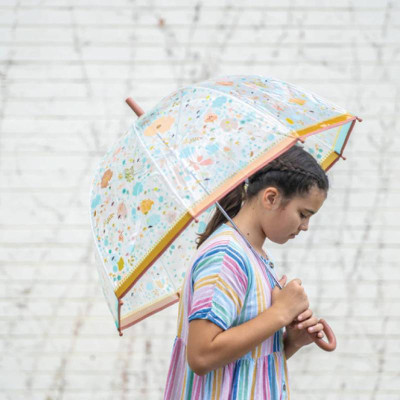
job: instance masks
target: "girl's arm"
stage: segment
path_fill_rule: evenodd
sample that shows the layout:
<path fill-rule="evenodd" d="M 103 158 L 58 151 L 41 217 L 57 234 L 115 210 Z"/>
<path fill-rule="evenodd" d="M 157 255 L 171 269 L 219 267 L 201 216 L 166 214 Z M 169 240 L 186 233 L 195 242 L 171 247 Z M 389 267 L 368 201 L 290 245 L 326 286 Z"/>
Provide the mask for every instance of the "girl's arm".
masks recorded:
<path fill-rule="evenodd" d="M 284 318 L 272 306 L 255 318 L 237 326 L 224 331 L 223 329 L 208 320 L 197 319 L 190 322 L 187 349 L 188 364 L 197 375 L 204 375 L 213 370 L 217 369 L 238 359 L 250 351 L 264 341 L 278 330 L 286 325 Z"/>
<path fill-rule="evenodd" d="M 187 347 L 187 357 L 190 368 L 198 375 L 204 375 L 211 371 L 226 365 L 240 358 L 271 336 L 278 330 L 287 325 L 301 312 L 308 308 L 308 300 L 300 281 L 296 278 L 281 290 L 274 288 L 272 295 L 272 306 L 253 319 L 235 327 L 224 330 L 209 320 L 197 319 L 190 322 Z M 285 276 L 282 281 L 287 281 Z"/>
<path fill-rule="evenodd" d="M 296 353 L 301 347 L 302 346 L 298 346 L 295 342 L 290 340 L 287 335 L 285 335 L 284 340 L 284 347 L 285 355 L 286 359 L 288 359 Z"/>

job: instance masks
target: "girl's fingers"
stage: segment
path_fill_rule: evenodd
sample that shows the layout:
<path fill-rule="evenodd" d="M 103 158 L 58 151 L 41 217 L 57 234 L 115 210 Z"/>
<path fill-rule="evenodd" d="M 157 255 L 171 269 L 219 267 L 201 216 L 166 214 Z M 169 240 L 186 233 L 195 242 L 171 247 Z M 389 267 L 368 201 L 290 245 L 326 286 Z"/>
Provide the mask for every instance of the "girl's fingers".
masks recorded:
<path fill-rule="evenodd" d="M 308 309 L 302 313 L 297 317 L 297 321 L 303 321 L 309 319 L 313 314 L 311 309 Z"/>
<path fill-rule="evenodd" d="M 314 317 L 312 317 L 302 322 L 297 325 L 298 329 L 302 329 L 310 327 L 316 325 L 318 322 L 318 318 Z"/>
<path fill-rule="evenodd" d="M 280 284 L 283 288 L 286 284 L 287 280 L 287 276 L 285 275 L 283 275 L 281 279 L 279 281 Z"/>
<path fill-rule="evenodd" d="M 314 333 L 323 331 L 323 325 L 320 323 L 317 324 L 313 326 L 311 326 L 306 330 L 310 333 Z"/>
<path fill-rule="evenodd" d="M 321 329 L 315 329 L 318 323 L 318 318 L 316 317 L 312 317 L 301 323 L 297 325 L 297 328 L 300 329 L 307 329 L 314 328 L 312 331 L 313 333 Z M 320 324 L 321 326 L 323 325 L 321 324 Z"/>

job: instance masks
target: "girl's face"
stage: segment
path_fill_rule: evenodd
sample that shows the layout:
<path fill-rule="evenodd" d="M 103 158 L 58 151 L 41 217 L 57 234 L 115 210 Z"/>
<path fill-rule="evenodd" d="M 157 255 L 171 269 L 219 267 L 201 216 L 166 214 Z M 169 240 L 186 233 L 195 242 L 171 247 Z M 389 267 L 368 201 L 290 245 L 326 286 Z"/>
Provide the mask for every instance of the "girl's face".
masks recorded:
<path fill-rule="evenodd" d="M 314 185 L 305 196 L 296 196 L 290 200 L 287 204 L 283 204 L 283 199 L 279 192 L 273 199 L 273 193 L 267 189 L 261 195 L 262 206 L 269 208 L 268 218 L 262 219 L 261 222 L 262 228 L 266 236 L 273 242 L 281 244 L 286 243 L 289 239 L 293 239 L 301 231 L 307 231 L 310 217 L 318 211 L 327 197 L 327 193 Z"/>

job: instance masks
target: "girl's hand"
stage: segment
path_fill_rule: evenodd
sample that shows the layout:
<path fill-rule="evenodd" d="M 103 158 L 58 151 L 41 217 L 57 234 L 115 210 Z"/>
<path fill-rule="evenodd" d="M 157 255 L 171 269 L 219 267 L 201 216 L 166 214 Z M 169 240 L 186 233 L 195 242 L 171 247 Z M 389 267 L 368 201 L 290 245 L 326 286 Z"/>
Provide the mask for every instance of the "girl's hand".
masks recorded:
<path fill-rule="evenodd" d="M 313 342 L 315 337 L 320 338 L 324 338 L 323 325 L 319 321 L 317 317 L 313 315 L 312 309 L 308 309 L 297 316 L 297 318 L 290 324 L 286 328 L 286 340 L 294 347 L 298 349 Z"/>
<path fill-rule="evenodd" d="M 272 291 L 272 306 L 282 318 L 285 325 L 289 325 L 295 318 L 308 309 L 309 305 L 308 298 L 301 283 L 302 283 L 300 279 L 294 279 L 287 284 L 286 285 L 287 278 L 285 275 L 278 281 L 283 289 L 279 289 L 276 285 Z"/>

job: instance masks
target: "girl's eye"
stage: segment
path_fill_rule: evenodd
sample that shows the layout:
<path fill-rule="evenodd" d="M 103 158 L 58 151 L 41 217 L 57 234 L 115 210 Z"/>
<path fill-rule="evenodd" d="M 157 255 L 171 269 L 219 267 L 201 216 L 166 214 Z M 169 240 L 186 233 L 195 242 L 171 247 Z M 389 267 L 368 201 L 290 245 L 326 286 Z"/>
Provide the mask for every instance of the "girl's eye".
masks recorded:
<path fill-rule="evenodd" d="M 300 213 L 301 218 L 304 218 L 305 220 L 306 216 L 302 213 Z"/>

